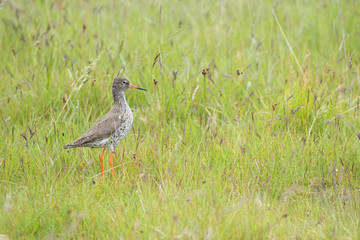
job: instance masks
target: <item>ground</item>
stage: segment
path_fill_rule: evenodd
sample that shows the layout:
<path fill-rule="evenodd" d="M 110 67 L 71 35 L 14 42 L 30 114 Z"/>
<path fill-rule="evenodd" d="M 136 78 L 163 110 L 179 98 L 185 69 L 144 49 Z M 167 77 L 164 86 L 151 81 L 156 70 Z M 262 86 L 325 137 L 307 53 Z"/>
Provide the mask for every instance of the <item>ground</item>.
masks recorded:
<path fill-rule="evenodd" d="M 360 239 L 360 166 L 359 162 L 360 100 L 359 52 L 360 46 L 360 16 L 357 0 L 339 1 L 248 1 L 244 0 L 214 1 L 144 1 L 62 1 L 28 1 L 4 0 L 0 7 L 0 125 L 0 238 L 9 239 L 292 239 Z M 80 136 L 112 106 L 111 83 L 118 74 L 129 78 L 132 84 L 145 88 L 147 92 L 129 89 L 125 94 L 134 114 L 133 128 L 116 150 L 114 166 L 118 180 L 114 183 L 107 160 L 105 177 L 101 178 L 99 157 L 102 149 L 77 149 L 65 150 L 61 147 Z"/>

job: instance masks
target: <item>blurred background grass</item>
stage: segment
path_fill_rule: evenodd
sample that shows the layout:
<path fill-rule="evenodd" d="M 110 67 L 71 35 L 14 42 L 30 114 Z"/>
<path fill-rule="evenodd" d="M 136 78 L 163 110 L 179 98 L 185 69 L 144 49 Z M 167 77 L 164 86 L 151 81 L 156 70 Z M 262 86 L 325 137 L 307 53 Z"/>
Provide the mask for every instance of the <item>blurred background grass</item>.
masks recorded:
<path fill-rule="evenodd" d="M 22 238 L 112 238 L 136 239 L 141 238 L 190 239 L 334 238 L 359 239 L 359 78 L 360 18 L 357 1 L 180 1 L 8 1 L 1 1 L 0 14 L 0 112 L 1 116 L 0 175 L 0 232 L 11 239 Z M 109 171 L 104 179 L 99 179 L 99 149 L 80 149 L 65 151 L 62 146 L 82 134 L 112 106 L 111 85 L 120 68 L 121 75 L 128 77 L 133 84 L 146 88 L 148 92 L 126 91 L 127 99 L 134 113 L 133 129 L 117 148 L 115 161 L 118 186 L 114 185 Z"/>

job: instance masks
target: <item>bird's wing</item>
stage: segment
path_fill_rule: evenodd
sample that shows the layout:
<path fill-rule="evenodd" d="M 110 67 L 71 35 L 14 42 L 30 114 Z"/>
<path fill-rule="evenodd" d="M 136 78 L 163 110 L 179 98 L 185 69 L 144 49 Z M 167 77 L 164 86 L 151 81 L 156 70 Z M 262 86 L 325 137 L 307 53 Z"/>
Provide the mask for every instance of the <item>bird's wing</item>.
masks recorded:
<path fill-rule="evenodd" d="M 120 114 L 113 108 L 93 125 L 85 134 L 73 142 L 75 146 L 76 145 L 79 146 L 83 146 L 89 143 L 102 140 L 110 137 L 113 132 L 122 125 L 125 121 L 126 120 L 119 118 Z"/>

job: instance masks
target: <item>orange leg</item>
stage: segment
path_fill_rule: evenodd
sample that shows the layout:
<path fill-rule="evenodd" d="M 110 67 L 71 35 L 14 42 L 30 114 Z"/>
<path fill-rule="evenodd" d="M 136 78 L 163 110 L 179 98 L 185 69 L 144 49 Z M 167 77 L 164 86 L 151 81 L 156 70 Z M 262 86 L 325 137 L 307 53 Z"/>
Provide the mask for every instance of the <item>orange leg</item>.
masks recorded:
<path fill-rule="evenodd" d="M 103 160 L 103 154 L 104 156 L 105 149 L 104 149 L 100 157 L 101 168 L 102 172 L 102 177 L 104 174 Z"/>
<path fill-rule="evenodd" d="M 113 167 L 113 161 L 112 160 L 113 152 L 111 152 L 110 155 L 109 164 L 111 168 L 114 179 L 115 182 L 117 179 L 115 175 L 115 173 Z"/>

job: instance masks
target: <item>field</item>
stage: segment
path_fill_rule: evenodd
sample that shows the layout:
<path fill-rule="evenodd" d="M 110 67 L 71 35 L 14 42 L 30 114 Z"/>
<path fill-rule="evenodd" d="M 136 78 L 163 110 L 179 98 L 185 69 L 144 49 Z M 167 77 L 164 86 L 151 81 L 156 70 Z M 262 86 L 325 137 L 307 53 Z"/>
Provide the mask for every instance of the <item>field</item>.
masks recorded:
<path fill-rule="evenodd" d="M 117 1 L 44 0 L 28 1 L 0 0 L 0 142 L 0 239 L 360 239 L 360 63 L 360 13 L 358 0 L 251 1 L 247 0 L 211 1 L 163 1 L 159 0 Z M 117 181 L 113 180 L 108 162 L 109 152 L 105 154 L 105 176 L 100 178 L 100 149 L 77 149 L 63 150 L 63 146 L 81 135 L 112 107 L 111 83 L 118 74 L 129 78 L 132 84 L 145 88 L 147 92 L 132 90 L 125 91 L 134 115 L 133 127 L 117 148 L 114 162 Z"/>

